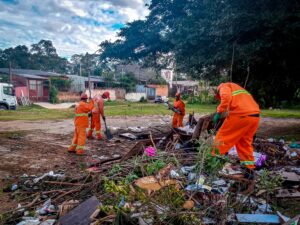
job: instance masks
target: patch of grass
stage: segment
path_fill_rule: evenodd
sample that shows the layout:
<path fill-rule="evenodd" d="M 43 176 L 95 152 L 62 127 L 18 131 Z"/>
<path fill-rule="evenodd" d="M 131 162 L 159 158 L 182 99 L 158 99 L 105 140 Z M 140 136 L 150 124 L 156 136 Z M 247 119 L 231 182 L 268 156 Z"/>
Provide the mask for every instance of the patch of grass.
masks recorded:
<path fill-rule="evenodd" d="M 36 105 L 31 105 L 33 106 L 20 107 L 19 106 L 17 110 L 4 111 L 0 111 L 0 121 L 24 120 L 30 120 L 28 121 L 39 120 L 48 120 L 63 119 L 72 118 L 74 114 L 74 109 L 57 110 L 55 109 L 46 109 Z"/>
<path fill-rule="evenodd" d="M 31 106 L 23 107 L 18 107 L 17 111 L 0 111 L 0 121 L 25 120 L 33 121 L 34 120 L 47 120 L 64 119 L 73 118 L 74 114 L 74 108 L 64 109 L 46 109 L 36 105 Z M 166 108 L 168 107 L 163 104 L 145 103 L 136 102 L 135 103 L 123 101 L 113 101 L 105 103 L 105 110 L 107 116 L 131 116 L 154 115 L 171 115 L 174 113 Z M 285 109 L 281 110 L 262 110 L 262 116 L 266 117 L 283 118 L 300 118 L 300 110 L 292 109 Z M 216 109 L 216 105 L 208 105 L 190 104 L 186 104 L 186 114 L 194 112 L 200 114 L 206 114 L 213 113 Z"/>
<path fill-rule="evenodd" d="M 262 116 L 265 117 L 282 118 L 300 118 L 300 110 L 294 109 L 284 109 L 280 110 L 262 110 Z"/>

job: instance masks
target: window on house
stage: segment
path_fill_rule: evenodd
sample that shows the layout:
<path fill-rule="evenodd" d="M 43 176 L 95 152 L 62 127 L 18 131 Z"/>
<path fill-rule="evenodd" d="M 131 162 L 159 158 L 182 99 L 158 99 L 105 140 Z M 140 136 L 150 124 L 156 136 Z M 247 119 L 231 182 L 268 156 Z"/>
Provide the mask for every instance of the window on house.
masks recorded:
<path fill-rule="evenodd" d="M 43 95 L 43 82 L 41 81 L 37 81 L 37 95 L 38 97 L 42 97 Z"/>
<path fill-rule="evenodd" d="M 36 90 L 36 80 L 29 80 L 29 89 L 32 90 Z"/>

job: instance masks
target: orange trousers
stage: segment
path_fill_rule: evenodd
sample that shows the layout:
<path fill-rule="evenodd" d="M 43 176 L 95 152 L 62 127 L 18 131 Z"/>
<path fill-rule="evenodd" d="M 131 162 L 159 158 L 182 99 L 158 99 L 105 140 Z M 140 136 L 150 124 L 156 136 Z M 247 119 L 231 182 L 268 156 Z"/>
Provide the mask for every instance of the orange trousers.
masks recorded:
<path fill-rule="evenodd" d="M 182 127 L 183 127 L 183 120 L 184 116 L 177 113 L 174 113 L 173 117 L 172 126 L 173 128 Z"/>
<path fill-rule="evenodd" d="M 94 128 L 96 130 L 96 134 L 98 139 L 102 139 L 101 130 L 101 125 L 100 114 L 98 113 L 92 113 L 92 119 L 88 133 L 87 137 L 92 139 L 93 133 Z"/>
<path fill-rule="evenodd" d="M 227 153 L 235 144 L 237 151 L 241 164 L 250 169 L 255 168 L 255 163 L 254 159 L 252 141 L 253 143 L 253 138 L 258 128 L 259 124 L 259 118 L 257 117 L 229 115 L 225 120 L 223 124 L 217 134 L 215 140 L 214 144 L 215 148 L 219 150 L 219 153 L 223 155 Z"/>
<path fill-rule="evenodd" d="M 80 127 L 76 126 L 75 129 L 73 138 L 72 143 L 69 147 L 68 151 L 71 152 L 75 152 L 75 150 L 77 154 L 82 154 L 84 153 L 84 149 L 86 142 L 86 128 L 84 127 Z"/>

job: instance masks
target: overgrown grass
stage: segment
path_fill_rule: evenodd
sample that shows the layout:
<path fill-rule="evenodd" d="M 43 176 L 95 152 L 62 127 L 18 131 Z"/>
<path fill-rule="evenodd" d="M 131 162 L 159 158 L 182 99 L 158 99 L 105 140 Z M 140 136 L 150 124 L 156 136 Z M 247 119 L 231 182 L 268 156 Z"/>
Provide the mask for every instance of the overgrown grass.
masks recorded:
<path fill-rule="evenodd" d="M 23 120 L 48 120 L 63 119 L 72 118 L 74 114 L 74 110 L 73 108 L 61 110 L 55 109 L 46 109 L 39 106 L 34 105 L 29 107 L 20 107 L 15 111 L 0 111 L 0 121 Z M 131 116 L 154 115 L 170 115 L 174 114 L 163 104 L 145 103 L 134 103 L 122 101 L 115 102 L 106 102 L 105 110 L 107 116 Z M 262 116 L 266 117 L 285 118 L 300 118 L 300 110 L 292 109 L 286 109 L 282 110 L 262 110 Z M 209 105 L 187 104 L 186 107 L 186 114 L 194 112 L 200 114 L 205 114 L 214 112 L 216 108 L 216 105 Z"/>
<path fill-rule="evenodd" d="M 58 110 L 50 109 L 46 109 L 36 105 L 32 105 L 34 106 L 18 107 L 18 109 L 14 111 L 0 111 L 0 121 L 24 120 L 31 120 L 29 121 L 36 120 L 48 120 L 63 119 L 72 118 L 74 109 Z"/>
<path fill-rule="evenodd" d="M 300 109 L 296 110 L 297 109 L 283 109 L 281 110 L 262 110 L 262 116 L 265 117 L 282 118 L 300 118 Z"/>

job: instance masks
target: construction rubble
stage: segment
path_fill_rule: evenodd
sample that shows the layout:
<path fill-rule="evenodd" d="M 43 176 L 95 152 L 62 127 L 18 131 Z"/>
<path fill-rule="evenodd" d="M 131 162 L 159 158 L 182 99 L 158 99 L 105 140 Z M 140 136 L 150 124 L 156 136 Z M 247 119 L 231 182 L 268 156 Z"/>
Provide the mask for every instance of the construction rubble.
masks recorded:
<path fill-rule="evenodd" d="M 94 155 L 91 160 L 86 160 L 81 173 L 71 175 L 64 171 L 50 171 L 44 174 L 34 175 L 24 175 L 18 178 L 18 182 L 11 185 L 6 191 L 10 192 L 11 198 L 19 202 L 18 207 L 2 214 L 1 220 L 6 224 L 31 225 L 51 225 L 55 224 L 68 225 L 87 225 L 130 224 L 134 225 L 179 224 L 275 224 L 300 224 L 300 146 L 295 142 L 289 143 L 282 139 L 264 139 L 256 137 L 254 144 L 255 150 L 256 167 L 254 180 L 245 180 L 234 145 L 227 156 L 211 157 L 212 143 L 214 136 L 209 116 L 204 116 L 196 123 L 192 123 L 182 129 L 171 129 L 170 127 L 136 128 L 115 131 L 113 140 L 108 141 L 107 145 L 114 143 L 116 148 L 122 145 L 125 140 L 133 143 L 133 147 L 127 150 L 123 155 L 110 158 L 103 158 Z"/>

